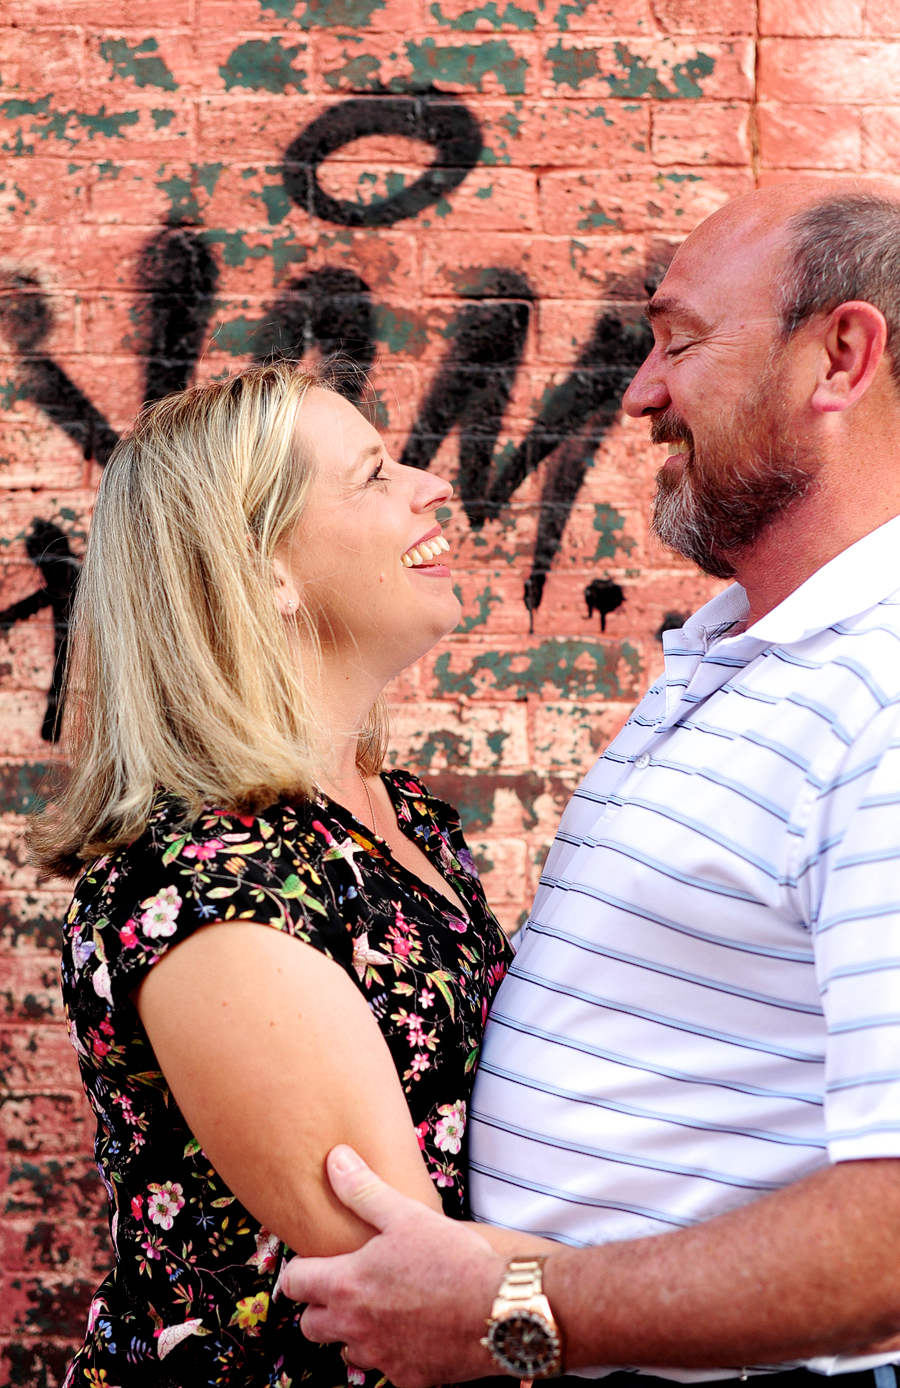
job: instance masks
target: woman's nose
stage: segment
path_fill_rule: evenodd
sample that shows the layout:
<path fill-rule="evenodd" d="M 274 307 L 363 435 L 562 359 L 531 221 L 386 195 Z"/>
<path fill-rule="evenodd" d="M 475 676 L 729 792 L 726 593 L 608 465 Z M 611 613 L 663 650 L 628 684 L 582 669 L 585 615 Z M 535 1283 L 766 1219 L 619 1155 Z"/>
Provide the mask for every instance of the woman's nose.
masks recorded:
<path fill-rule="evenodd" d="M 649 414 L 654 414 L 667 408 L 672 402 L 661 371 L 656 347 L 639 368 L 624 394 L 622 403 L 624 411 L 630 416 L 636 418 Z"/>
<path fill-rule="evenodd" d="M 413 504 L 415 510 L 425 511 L 434 509 L 451 498 L 454 491 L 452 484 L 446 479 L 438 475 L 427 473 L 421 473 L 422 484 L 416 493 Z"/>

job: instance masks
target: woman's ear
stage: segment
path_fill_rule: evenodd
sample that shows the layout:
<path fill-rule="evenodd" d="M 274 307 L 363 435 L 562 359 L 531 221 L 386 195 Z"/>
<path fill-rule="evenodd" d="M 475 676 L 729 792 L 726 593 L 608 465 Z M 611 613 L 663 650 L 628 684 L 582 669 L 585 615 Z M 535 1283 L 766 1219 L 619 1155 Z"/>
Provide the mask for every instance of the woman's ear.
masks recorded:
<path fill-rule="evenodd" d="M 862 397 L 868 389 L 884 356 L 887 338 L 886 322 L 880 310 L 866 301 L 850 301 L 838 306 L 826 320 L 815 389 L 811 399 L 812 408 L 819 413 L 835 412 L 847 409 Z"/>
<path fill-rule="evenodd" d="M 293 582 L 289 569 L 282 559 L 276 556 L 273 560 L 274 588 L 274 594 L 277 609 L 283 617 L 290 617 L 296 612 L 299 604 L 297 589 Z"/>

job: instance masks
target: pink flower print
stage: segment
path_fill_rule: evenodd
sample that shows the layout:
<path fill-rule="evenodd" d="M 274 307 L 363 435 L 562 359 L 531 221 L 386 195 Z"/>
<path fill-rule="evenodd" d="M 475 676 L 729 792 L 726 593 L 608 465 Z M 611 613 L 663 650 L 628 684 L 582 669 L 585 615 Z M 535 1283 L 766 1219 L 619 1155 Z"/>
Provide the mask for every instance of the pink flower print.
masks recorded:
<path fill-rule="evenodd" d="M 426 1044 L 422 1029 L 422 1019 L 415 1014 L 410 1014 L 406 1019 L 406 1024 L 409 1030 L 408 1035 L 408 1040 L 411 1047 L 424 1047 Z"/>
<path fill-rule="evenodd" d="M 174 886 L 169 886 L 162 889 L 154 896 L 142 902 L 141 926 L 145 934 L 152 938 L 163 936 L 168 937 L 175 933 L 178 914 L 182 905 L 182 900 Z"/>
<path fill-rule="evenodd" d="M 424 1121 L 416 1126 L 415 1129 L 420 1150 L 424 1150 L 425 1146 L 425 1141 L 429 1128 L 428 1121 Z"/>
<path fill-rule="evenodd" d="M 114 1029 L 108 1018 L 104 1018 L 100 1023 L 99 1028 L 101 1032 L 110 1037 L 114 1037 Z"/>
<path fill-rule="evenodd" d="M 420 1052 L 413 1056 L 411 1070 L 413 1074 L 419 1074 L 430 1068 L 431 1062 L 427 1054 Z"/>
<path fill-rule="evenodd" d="M 144 1251 L 147 1257 L 151 1259 L 161 1259 L 161 1254 L 159 1244 L 159 1240 L 149 1235 L 141 1242 L 140 1246 Z"/>
<path fill-rule="evenodd" d="M 348 1383 L 353 1385 L 357 1388 L 361 1388 L 365 1383 L 365 1372 L 352 1365 L 347 1365 L 347 1377 Z"/>
<path fill-rule="evenodd" d="M 448 915 L 446 921 L 449 928 L 454 931 L 461 934 L 466 933 L 468 926 L 468 922 L 458 916 Z"/>
<path fill-rule="evenodd" d="M 149 1182 L 148 1189 L 151 1194 L 148 1200 L 148 1214 L 151 1221 L 168 1230 L 172 1228 L 174 1218 L 185 1204 L 182 1185 L 168 1181 L 163 1184 Z"/>
<path fill-rule="evenodd" d="M 427 988 L 423 988 L 419 994 L 419 1001 L 421 1006 L 426 1010 L 432 1006 L 435 999 L 435 995 L 433 991 Z"/>
<path fill-rule="evenodd" d="M 411 942 L 405 938 L 397 931 L 396 927 L 392 927 L 390 931 L 390 940 L 387 942 L 395 955 L 404 959 L 408 957 L 412 948 Z"/>
<path fill-rule="evenodd" d="M 440 1105 L 438 1111 L 442 1116 L 435 1125 L 435 1144 L 439 1150 L 448 1151 L 454 1154 L 459 1153 L 466 1124 L 466 1103 L 462 1100 L 453 1105 Z"/>
<path fill-rule="evenodd" d="M 134 919 L 129 919 L 119 931 L 119 938 L 124 948 L 128 949 L 135 948 L 138 942 L 136 923 Z"/>
<path fill-rule="evenodd" d="M 454 1184 L 454 1177 L 448 1173 L 443 1171 L 439 1171 L 431 1175 L 439 1188 L 452 1187 Z"/>
<path fill-rule="evenodd" d="M 218 851 L 224 847 L 224 842 L 216 837 L 201 844 L 194 844 L 186 846 L 183 851 L 183 856 L 190 859 L 195 859 L 201 862 L 205 862 L 213 858 Z"/>
<path fill-rule="evenodd" d="M 131 1211 L 135 1220 L 143 1220 L 143 1204 L 144 1196 L 138 1195 L 131 1199 Z"/>

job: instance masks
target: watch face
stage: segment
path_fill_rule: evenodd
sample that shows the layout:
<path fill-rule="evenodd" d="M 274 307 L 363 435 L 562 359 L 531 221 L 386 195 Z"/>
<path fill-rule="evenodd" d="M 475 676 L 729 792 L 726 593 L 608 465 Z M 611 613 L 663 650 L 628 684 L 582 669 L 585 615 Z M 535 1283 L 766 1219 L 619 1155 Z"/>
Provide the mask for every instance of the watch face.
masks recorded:
<path fill-rule="evenodd" d="M 488 1335 L 489 1345 L 495 1356 L 510 1373 L 521 1377 L 535 1377 L 548 1369 L 557 1358 L 560 1348 L 559 1337 L 545 1318 L 537 1313 L 523 1310 L 513 1312 L 492 1325 Z"/>

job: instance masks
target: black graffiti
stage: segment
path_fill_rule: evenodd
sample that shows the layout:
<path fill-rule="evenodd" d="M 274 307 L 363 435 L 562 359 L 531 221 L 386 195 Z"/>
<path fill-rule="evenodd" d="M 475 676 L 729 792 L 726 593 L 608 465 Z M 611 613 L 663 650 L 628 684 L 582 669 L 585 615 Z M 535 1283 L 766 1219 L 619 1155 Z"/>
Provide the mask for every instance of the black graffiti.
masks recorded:
<path fill-rule="evenodd" d="M 166 229 L 147 243 L 141 257 L 138 280 L 147 297 L 142 316 L 145 320 L 145 404 L 186 388 L 207 339 L 209 324 L 213 314 L 219 277 L 218 267 L 209 249 L 197 233 L 181 228 Z"/>
<path fill-rule="evenodd" d="M 52 312 L 38 279 L 28 274 L 14 274 L 6 278 L 7 293 L 0 297 L 0 327 L 19 357 L 19 392 L 33 403 L 79 447 L 85 459 L 93 458 L 102 464 L 106 462 L 117 440 L 117 435 L 102 415 L 50 356 L 40 351 L 53 325 Z"/>
<path fill-rule="evenodd" d="M 356 227 L 390 226 L 401 219 L 414 217 L 455 190 L 478 161 L 483 145 L 479 121 L 457 97 L 432 91 L 415 96 L 396 97 L 384 95 L 348 100 L 331 108 L 310 123 L 284 152 L 283 177 L 286 194 L 306 213 L 337 224 Z M 435 156 L 431 166 L 412 184 L 370 204 L 335 199 L 322 188 L 316 175 L 319 164 L 338 149 L 357 139 L 374 135 L 404 136 L 434 146 Z"/>
<path fill-rule="evenodd" d="M 622 394 L 651 342 L 647 323 L 623 305 L 603 309 L 568 378 L 548 394 L 521 445 L 498 451 L 497 444 L 522 359 L 537 293 L 515 269 L 488 265 L 472 275 L 479 287 L 447 326 L 448 352 L 410 433 L 401 461 L 425 469 L 452 428 L 459 429 L 459 492 L 472 528 L 500 515 L 527 476 L 545 463 L 534 552 L 523 596 L 532 623 L 573 507 L 596 449 L 620 409 Z M 481 155 L 482 137 L 477 120 L 461 101 L 446 94 L 428 92 L 412 97 L 381 96 L 347 100 L 319 116 L 288 146 L 281 168 L 290 198 L 311 215 L 349 226 L 385 226 L 417 214 L 459 185 Z M 207 338 L 218 284 L 218 268 L 202 233 L 185 226 L 165 227 L 145 245 L 139 265 L 137 315 L 143 329 L 144 401 L 152 401 L 188 385 Z M 254 359 L 301 358 L 313 349 L 344 364 L 335 381 L 347 398 L 362 402 L 376 351 L 376 310 L 369 285 L 346 267 L 326 267 L 291 280 L 266 313 L 253 339 Z M 105 466 L 118 437 L 108 421 L 43 348 L 52 326 L 52 309 L 37 279 L 22 273 L 7 281 L 7 293 L 0 297 L 0 326 L 20 357 L 19 389 L 77 444 L 85 457 Z M 332 199 L 320 186 L 315 172 L 323 159 L 348 142 L 372 134 L 399 134 L 425 141 L 436 149 L 433 164 L 414 184 L 368 205 Z M 69 613 L 79 570 L 62 531 L 52 522 L 35 517 L 25 548 L 43 579 L 40 590 L 0 615 L 8 626 L 49 605 L 53 612 L 55 637 L 54 673 L 42 735 L 50 741 L 58 730 Z M 617 293 L 654 292 L 672 250 L 662 242 L 652 249 L 642 284 L 628 281 L 610 287 Z M 586 591 L 589 613 L 599 611 L 603 630 L 611 593 L 590 605 L 597 580 Z"/>
<path fill-rule="evenodd" d="M 68 647 L 70 611 L 79 573 L 79 566 L 64 532 L 54 523 L 36 518 L 25 541 L 27 555 L 40 574 L 42 585 L 36 592 L 0 612 L 0 629 L 9 631 L 14 624 L 25 620 L 47 607 L 51 607 L 54 629 L 54 669 L 41 734 L 43 740 L 52 741 L 58 738 L 62 710 L 60 694 Z"/>
<path fill-rule="evenodd" d="M 375 311 L 369 286 L 353 272 L 341 267 L 313 271 L 288 283 L 254 337 L 255 361 L 265 361 L 277 356 L 298 360 L 314 350 L 330 361 L 335 385 L 347 398 L 358 401 L 365 393 L 367 376 L 376 354 Z"/>
<path fill-rule="evenodd" d="M 596 611 L 600 617 L 601 633 L 606 631 L 606 616 L 619 608 L 625 602 L 625 595 L 620 585 L 607 578 L 598 578 L 591 581 L 584 590 L 584 595 L 587 606 L 587 616 L 589 620 Z"/>
<path fill-rule="evenodd" d="M 166 229 L 146 244 L 139 263 L 138 283 L 148 294 L 142 309 L 146 337 L 144 403 L 187 386 L 205 342 L 218 275 L 217 267 L 198 234 L 184 229 Z M 119 435 L 58 364 L 39 350 L 53 327 L 52 309 L 38 281 L 30 275 L 10 276 L 6 294 L 0 298 L 0 326 L 20 357 L 19 390 L 79 446 L 84 456 L 105 467 Z M 0 613 L 0 627 L 7 629 L 49 606 L 52 611 L 54 634 L 54 667 L 40 736 L 46 741 L 58 740 L 63 710 L 63 680 L 68 644 L 71 608 L 81 569 L 64 532 L 53 522 L 35 516 L 25 542 L 27 555 L 38 571 L 43 585 L 33 594 Z"/>
<path fill-rule="evenodd" d="M 447 328 L 451 346 L 412 428 L 401 461 L 416 468 L 427 468 L 444 438 L 455 425 L 459 427 L 459 459 L 458 492 L 471 524 L 478 529 L 486 517 L 485 485 L 490 476 L 496 443 L 519 367 L 529 325 L 533 292 L 524 277 L 513 271 L 496 268 L 474 273 L 483 287 L 483 301 L 463 308 Z"/>

